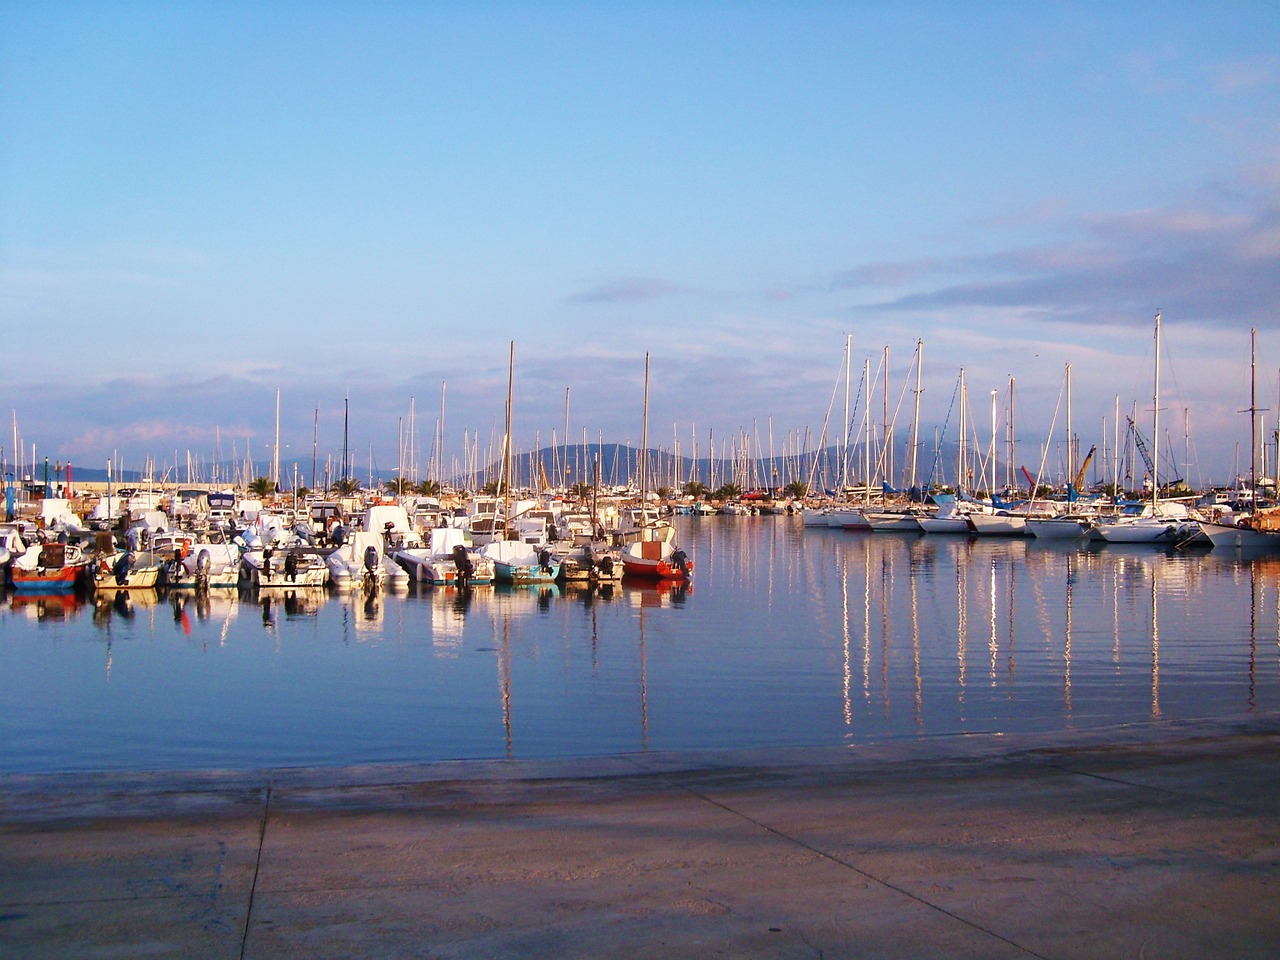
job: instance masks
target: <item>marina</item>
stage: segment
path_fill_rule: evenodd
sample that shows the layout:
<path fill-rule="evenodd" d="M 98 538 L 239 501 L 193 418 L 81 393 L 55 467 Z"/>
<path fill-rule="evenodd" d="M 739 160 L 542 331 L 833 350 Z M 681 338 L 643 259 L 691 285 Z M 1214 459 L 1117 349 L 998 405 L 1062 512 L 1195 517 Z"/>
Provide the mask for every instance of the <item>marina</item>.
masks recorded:
<path fill-rule="evenodd" d="M 1280 709 L 1280 555 L 1227 549 L 1180 550 L 1158 546 L 848 531 L 807 526 L 798 515 L 674 517 L 673 528 L 697 572 L 690 582 L 634 580 L 593 584 L 489 585 L 466 590 L 415 583 L 404 589 L 372 592 L 298 586 L 268 590 L 108 590 L 93 594 L 7 595 L 0 618 L 0 735 L 4 773 L 340 766 L 467 759 L 526 759 L 783 747 L 858 748 L 966 735 L 1042 734 L 1246 719 Z"/>

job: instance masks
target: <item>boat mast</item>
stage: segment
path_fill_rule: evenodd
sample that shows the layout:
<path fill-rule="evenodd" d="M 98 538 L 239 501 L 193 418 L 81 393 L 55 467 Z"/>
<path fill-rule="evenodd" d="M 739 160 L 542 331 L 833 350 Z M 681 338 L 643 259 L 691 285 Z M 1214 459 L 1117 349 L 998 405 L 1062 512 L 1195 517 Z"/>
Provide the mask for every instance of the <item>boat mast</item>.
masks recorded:
<path fill-rule="evenodd" d="M 916 358 L 916 381 L 914 415 L 912 429 L 912 442 L 910 480 L 910 487 L 915 489 L 917 478 L 917 455 L 919 444 L 919 424 L 922 364 L 923 340 L 919 339 L 917 343 Z"/>
<path fill-rule="evenodd" d="M 1067 407 L 1066 411 L 1067 445 L 1067 483 L 1074 483 L 1075 471 L 1075 441 L 1072 422 L 1073 405 L 1072 400 L 1072 363 L 1066 363 L 1066 397 Z"/>
<path fill-rule="evenodd" d="M 864 438 L 864 466 L 865 474 L 863 503 L 869 505 L 873 471 L 871 455 L 871 431 L 870 420 L 871 382 L 868 358 L 864 358 L 864 375 L 865 395 L 863 424 Z"/>
<path fill-rule="evenodd" d="M 648 404 L 649 369 L 649 353 L 646 351 L 643 402 L 643 416 L 641 446 L 639 467 L 641 499 L 641 523 L 643 527 L 645 517 L 644 511 L 647 504 L 647 472 L 646 468 L 647 452 Z"/>
<path fill-rule="evenodd" d="M 446 390 L 447 382 L 442 380 L 439 423 L 437 433 L 435 464 L 435 468 L 430 478 L 438 483 L 443 483 L 444 470 L 442 464 L 444 441 L 446 401 Z"/>
<path fill-rule="evenodd" d="M 1257 432 L 1256 381 L 1256 328 L 1251 328 L 1251 386 L 1250 403 L 1251 425 L 1251 470 L 1250 487 L 1255 510 L 1257 505 L 1257 476 L 1256 453 L 1258 445 Z"/>
<path fill-rule="evenodd" d="M 280 485 L 280 462 L 279 458 L 280 448 L 280 390 L 278 387 L 276 393 L 275 416 L 275 438 L 272 469 L 272 480 L 274 488 L 278 489 Z"/>
<path fill-rule="evenodd" d="M 1159 493 L 1158 474 L 1160 445 L 1159 428 L 1159 409 L 1160 351 L 1161 342 L 1160 336 L 1161 315 L 1158 311 L 1155 317 L 1155 327 L 1154 338 L 1155 348 L 1153 406 L 1153 449 L 1152 472 L 1152 506 L 1154 515 Z"/>
<path fill-rule="evenodd" d="M 509 354 L 509 374 L 505 416 L 504 453 L 504 475 L 502 482 L 504 501 L 503 521 L 505 534 L 503 539 L 512 539 L 512 531 L 510 525 L 510 495 L 512 460 L 511 443 L 514 353 L 514 341 L 510 341 Z"/>
<path fill-rule="evenodd" d="M 851 372 L 851 335 L 847 334 L 844 356 L 845 378 L 844 417 L 844 427 L 839 476 L 839 495 L 842 500 L 845 496 L 848 479 L 849 436 L 850 402 Z"/>
<path fill-rule="evenodd" d="M 961 366 L 959 375 L 960 379 L 959 386 L 960 405 L 959 414 L 959 440 L 956 485 L 957 491 L 964 491 L 967 476 L 966 465 L 966 435 L 967 425 L 966 420 L 967 388 L 964 375 L 964 368 Z"/>

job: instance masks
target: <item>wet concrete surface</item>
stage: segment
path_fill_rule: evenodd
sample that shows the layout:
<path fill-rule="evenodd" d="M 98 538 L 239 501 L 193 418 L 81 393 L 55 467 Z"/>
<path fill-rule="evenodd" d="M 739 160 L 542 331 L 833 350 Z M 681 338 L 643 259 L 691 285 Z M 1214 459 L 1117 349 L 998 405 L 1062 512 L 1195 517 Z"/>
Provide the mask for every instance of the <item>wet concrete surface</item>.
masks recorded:
<path fill-rule="evenodd" d="M 1280 941 L 1280 717 L 1218 729 L 1197 723 L 1056 739 L 968 737 L 850 749 L 631 756 L 538 762 L 502 761 L 315 770 L 0 776 L 0 958 L 199 957 L 205 958 L 500 957 L 1147 958 L 1276 957 Z"/>

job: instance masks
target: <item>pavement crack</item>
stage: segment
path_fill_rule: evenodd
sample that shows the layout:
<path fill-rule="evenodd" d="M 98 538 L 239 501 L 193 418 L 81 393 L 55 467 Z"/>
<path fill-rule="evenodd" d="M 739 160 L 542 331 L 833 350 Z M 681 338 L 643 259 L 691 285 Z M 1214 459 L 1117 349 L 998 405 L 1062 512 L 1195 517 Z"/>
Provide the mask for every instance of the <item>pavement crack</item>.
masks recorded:
<path fill-rule="evenodd" d="M 854 864 L 796 837 L 790 835 L 703 793 L 673 779 L 668 782 L 702 801 L 718 808 L 784 841 L 852 872 L 870 882 L 878 885 L 965 926 L 1001 942 L 1036 960 L 1049 960 L 1049 958 L 990 929 L 926 899 L 901 886 L 863 870 Z"/>
<path fill-rule="evenodd" d="M 248 898 L 239 957 L 244 960 L 252 917 L 254 901 L 259 876 L 267 826 L 272 793 L 272 785 L 268 783 L 265 796 L 262 816 L 260 824 L 259 841 L 253 876 Z"/>

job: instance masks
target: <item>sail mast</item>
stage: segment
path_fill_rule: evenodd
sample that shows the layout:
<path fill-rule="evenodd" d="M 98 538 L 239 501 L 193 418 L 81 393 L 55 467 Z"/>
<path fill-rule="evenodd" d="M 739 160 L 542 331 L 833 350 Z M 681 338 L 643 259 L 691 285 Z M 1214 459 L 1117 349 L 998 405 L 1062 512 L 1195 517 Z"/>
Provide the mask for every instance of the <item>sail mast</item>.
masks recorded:
<path fill-rule="evenodd" d="M 647 452 L 648 406 L 649 370 L 649 355 L 646 351 L 643 402 L 643 420 L 639 469 L 640 475 L 641 503 L 641 522 L 644 523 L 644 510 L 647 504 L 647 472 L 646 468 Z"/>
<path fill-rule="evenodd" d="M 1155 349 L 1153 405 L 1153 435 L 1152 484 L 1152 504 L 1154 516 L 1159 491 L 1158 474 L 1160 445 L 1159 424 L 1160 343 L 1161 313 L 1155 314 L 1155 331 L 1154 335 Z"/>
<path fill-rule="evenodd" d="M 503 539 L 510 539 L 512 535 L 510 524 L 510 488 L 512 480 L 512 455 L 511 446 L 514 357 L 514 341 L 510 341 L 509 354 L 509 373 L 505 417 L 504 454 L 504 473 L 503 484 L 504 502 L 503 521 L 505 533 Z"/>

